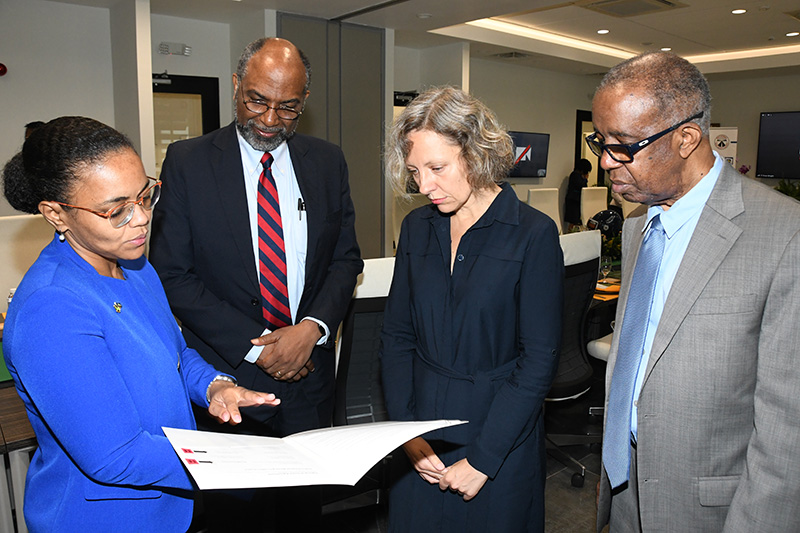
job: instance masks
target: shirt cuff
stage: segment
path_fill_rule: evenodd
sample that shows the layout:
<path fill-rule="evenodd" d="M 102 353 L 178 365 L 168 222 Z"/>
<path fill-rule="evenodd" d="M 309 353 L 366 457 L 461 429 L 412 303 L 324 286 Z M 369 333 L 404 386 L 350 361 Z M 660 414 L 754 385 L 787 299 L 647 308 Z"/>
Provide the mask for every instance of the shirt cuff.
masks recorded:
<path fill-rule="evenodd" d="M 326 324 L 320 320 L 313 317 L 305 317 L 301 320 L 309 320 L 315 322 L 323 328 L 325 333 L 322 336 L 316 343 L 317 347 L 318 346 L 324 345 L 327 341 L 330 335 L 330 331 Z"/>

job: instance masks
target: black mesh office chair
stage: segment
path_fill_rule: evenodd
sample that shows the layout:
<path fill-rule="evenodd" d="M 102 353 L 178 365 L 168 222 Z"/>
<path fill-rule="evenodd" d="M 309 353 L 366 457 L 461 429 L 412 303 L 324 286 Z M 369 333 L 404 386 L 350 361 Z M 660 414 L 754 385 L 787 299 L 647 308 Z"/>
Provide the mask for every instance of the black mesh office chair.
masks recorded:
<path fill-rule="evenodd" d="M 360 276 L 354 295 L 342 324 L 337 346 L 337 361 L 336 390 L 333 422 L 334 426 L 368 423 L 388 420 L 384 401 L 378 356 L 384 309 L 393 273 L 394 258 L 365 259 L 364 271 Z M 387 469 L 387 459 L 376 465 L 353 487 L 326 487 L 322 495 L 326 506 L 335 507 L 340 510 L 383 503 L 388 476 Z"/>
<path fill-rule="evenodd" d="M 586 316 L 595 291 L 598 274 L 601 251 L 601 240 L 600 231 L 591 231 L 567 234 L 560 237 L 565 264 L 564 297 L 561 347 L 559 363 L 556 375 L 547 398 L 547 402 L 558 402 L 576 399 L 589 391 L 593 380 L 593 369 L 587 357 L 585 331 Z M 583 434 L 547 433 L 546 437 L 548 453 L 553 457 L 566 466 L 573 464 L 577 469 L 572 478 L 572 485 L 578 487 L 584 484 L 585 466 L 565 452 L 559 447 L 569 445 L 599 443 L 602 435 Z"/>

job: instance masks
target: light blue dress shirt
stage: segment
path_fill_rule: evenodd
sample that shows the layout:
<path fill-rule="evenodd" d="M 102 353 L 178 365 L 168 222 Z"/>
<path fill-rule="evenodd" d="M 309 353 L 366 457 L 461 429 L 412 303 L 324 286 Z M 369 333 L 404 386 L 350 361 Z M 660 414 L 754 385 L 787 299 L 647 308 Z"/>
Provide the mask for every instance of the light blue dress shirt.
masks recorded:
<path fill-rule="evenodd" d="M 664 251 L 656 283 L 644 345 L 644 349 L 637 373 L 634 389 L 634 398 L 631 415 L 631 432 L 635 441 L 637 437 L 637 404 L 646 371 L 653 342 L 668 295 L 703 209 L 716 183 L 725 162 L 714 151 L 715 159 L 714 164 L 706 176 L 668 209 L 664 210 L 661 206 L 653 206 L 648 209 L 647 220 L 644 231 L 649 231 L 651 221 L 658 214 L 666 236 Z"/>
<path fill-rule="evenodd" d="M 287 265 L 287 284 L 291 316 L 297 324 L 297 312 L 304 288 L 307 247 L 307 215 L 305 211 L 305 204 L 296 178 L 289 151 L 288 146 L 285 142 L 270 152 L 273 158 L 271 169 L 278 193 L 280 206 Z M 259 266 L 257 198 L 258 182 L 262 171 L 261 158 L 264 152 L 255 150 L 237 131 L 243 169 L 255 263 L 256 275 L 260 277 Z M 255 345 L 245 356 L 245 360 L 254 363 L 263 348 Z M 325 344 L 330 333 L 327 325 L 312 317 L 303 317 L 324 326 L 326 333 L 316 344 Z M 268 329 L 261 334 L 269 333 Z"/>

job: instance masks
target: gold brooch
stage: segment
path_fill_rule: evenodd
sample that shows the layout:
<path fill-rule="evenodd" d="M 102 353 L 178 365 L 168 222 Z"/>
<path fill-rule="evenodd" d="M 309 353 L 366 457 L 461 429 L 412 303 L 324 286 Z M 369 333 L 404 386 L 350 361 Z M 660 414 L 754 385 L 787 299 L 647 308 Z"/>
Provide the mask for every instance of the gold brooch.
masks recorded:
<path fill-rule="evenodd" d="M 115 311 L 118 313 L 120 313 L 122 308 L 122 304 L 119 302 L 114 302 L 113 306 Z"/>

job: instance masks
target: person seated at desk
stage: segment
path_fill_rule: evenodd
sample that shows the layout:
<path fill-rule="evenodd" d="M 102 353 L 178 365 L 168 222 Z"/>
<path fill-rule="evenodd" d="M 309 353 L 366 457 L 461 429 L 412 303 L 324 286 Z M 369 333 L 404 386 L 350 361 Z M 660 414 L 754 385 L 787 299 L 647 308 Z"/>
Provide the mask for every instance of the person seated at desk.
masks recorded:
<path fill-rule="evenodd" d="M 4 192 L 11 206 L 26 213 L 41 212 L 57 233 L 25 275 L 9 307 L 4 334 L 4 357 L 39 443 L 27 474 L 24 508 L 25 519 L 30 531 L 67 532 L 90 531 L 187 531 L 193 516 L 193 484 L 161 427 L 195 429 L 190 401 L 206 407 L 220 422 L 241 423 L 240 406 L 279 404 L 274 395 L 237 387 L 232 377 L 221 374 L 186 346 L 156 274 L 143 255 L 151 213 L 160 195 L 160 182 L 146 176 L 141 161 L 126 136 L 93 119 L 62 116 L 37 129 L 3 169 Z"/>
<path fill-rule="evenodd" d="M 587 222 L 581 220 L 581 204 L 582 188 L 586 187 L 588 183 L 588 175 L 592 170 L 592 166 L 590 161 L 586 159 L 580 159 L 568 179 L 568 187 L 565 199 L 564 207 L 565 219 L 569 224 L 568 231 L 573 231 L 574 228 L 579 227 Z"/>

